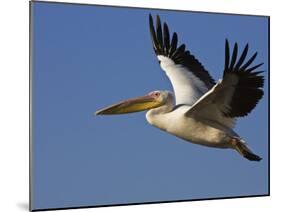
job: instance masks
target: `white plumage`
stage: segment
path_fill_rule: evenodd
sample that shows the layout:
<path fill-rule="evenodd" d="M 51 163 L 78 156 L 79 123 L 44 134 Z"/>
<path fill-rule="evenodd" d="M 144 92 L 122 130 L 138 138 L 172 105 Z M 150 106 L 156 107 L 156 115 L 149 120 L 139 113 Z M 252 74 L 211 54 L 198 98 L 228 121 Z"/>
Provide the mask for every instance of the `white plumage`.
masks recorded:
<path fill-rule="evenodd" d="M 185 44 L 177 46 L 177 34 L 173 33 L 172 41 L 170 43 L 170 36 L 167 23 L 164 23 L 162 32 L 161 20 L 157 15 L 155 31 L 151 15 L 150 17 L 149 24 L 154 50 L 162 68 L 172 83 L 176 101 L 175 109 L 160 113 L 154 112 L 160 109 L 153 109 L 147 113 L 147 119 L 151 124 L 176 136 L 193 143 L 214 147 L 223 148 L 231 148 L 235 149 L 242 155 L 250 160 L 260 160 L 261 158 L 250 151 L 243 140 L 231 129 L 233 128 L 237 117 L 247 115 L 255 106 L 263 94 L 262 88 L 263 86 L 263 77 L 258 75 L 262 72 L 252 72 L 257 68 L 263 64 L 259 64 L 250 68 L 249 67 L 256 57 L 256 52 L 245 64 L 244 62 L 248 52 L 248 43 L 237 62 L 238 46 L 235 42 L 232 56 L 230 61 L 229 45 L 227 39 L 225 46 L 225 63 L 223 79 L 219 80 L 216 84 L 210 75 L 189 51 L 185 49 Z"/>
<path fill-rule="evenodd" d="M 152 16 L 150 14 L 149 19 L 149 24 L 153 47 L 161 67 L 168 77 L 173 87 L 174 93 L 167 91 L 154 91 L 143 97 L 136 98 L 127 100 L 101 110 L 95 114 L 119 114 L 140 111 L 150 109 L 146 115 L 147 121 L 152 125 L 171 134 L 190 142 L 210 147 L 225 148 L 231 148 L 236 150 L 244 157 L 250 160 L 257 161 L 262 160 L 259 156 L 254 154 L 247 146 L 244 141 L 233 129 L 237 117 L 245 116 L 252 111 L 263 95 L 262 89 L 264 80 L 259 71 L 254 71 L 263 63 L 250 67 L 257 55 L 257 52 L 247 60 L 248 43 L 238 58 L 238 43 L 234 45 L 232 56 L 230 56 L 230 50 L 228 41 L 225 42 L 225 65 L 222 79 L 216 83 L 208 72 L 196 58 L 186 49 L 184 44 L 177 46 L 178 38 L 176 33 L 174 32 L 171 39 L 167 23 L 163 23 L 163 31 L 159 15 L 156 19 L 156 28 L 154 28 Z"/>
<path fill-rule="evenodd" d="M 160 62 L 160 65 L 170 80 L 172 84 L 175 93 L 176 99 L 176 104 L 184 104 L 191 105 L 195 103 L 202 95 L 203 94 L 208 91 L 208 89 L 205 84 L 196 77 L 192 72 L 188 71 L 186 67 L 185 67 L 180 64 L 175 64 L 175 62 L 171 59 L 162 55 L 157 56 L 157 57 Z"/>

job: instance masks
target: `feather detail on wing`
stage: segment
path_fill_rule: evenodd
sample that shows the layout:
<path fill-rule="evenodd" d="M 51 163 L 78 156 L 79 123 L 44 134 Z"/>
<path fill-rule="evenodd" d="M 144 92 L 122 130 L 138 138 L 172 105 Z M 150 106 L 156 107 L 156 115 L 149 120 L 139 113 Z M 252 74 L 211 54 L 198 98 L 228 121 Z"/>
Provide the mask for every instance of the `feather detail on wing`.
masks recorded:
<path fill-rule="evenodd" d="M 238 46 L 236 42 L 235 44 L 230 62 L 229 44 L 226 39 L 225 50 L 225 65 L 223 77 L 216 85 L 199 99 L 186 113 L 187 116 L 193 116 L 210 119 L 218 122 L 222 124 L 229 124 L 233 118 L 244 116 L 251 112 L 263 95 L 263 91 L 262 89 L 264 82 L 263 76 L 260 76 L 261 71 L 254 72 L 254 70 L 261 66 L 263 63 L 249 67 L 257 56 L 257 52 L 246 62 L 244 62 L 248 52 L 248 43 L 245 47 L 238 61 L 237 62 Z"/>
<path fill-rule="evenodd" d="M 151 15 L 149 15 L 150 34 L 152 39 L 153 47 L 159 61 L 161 68 L 164 70 L 171 82 L 175 93 L 176 100 L 176 104 L 184 104 L 191 105 L 195 103 L 199 98 L 211 88 L 215 85 L 215 81 L 213 79 L 198 60 L 187 50 L 184 44 L 178 46 L 178 38 L 177 33 L 174 32 L 171 39 L 167 23 L 163 23 L 163 31 L 159 16 L 157 16 L 156 21 L 156 28 L 154 28 L 153 20 Z"/>

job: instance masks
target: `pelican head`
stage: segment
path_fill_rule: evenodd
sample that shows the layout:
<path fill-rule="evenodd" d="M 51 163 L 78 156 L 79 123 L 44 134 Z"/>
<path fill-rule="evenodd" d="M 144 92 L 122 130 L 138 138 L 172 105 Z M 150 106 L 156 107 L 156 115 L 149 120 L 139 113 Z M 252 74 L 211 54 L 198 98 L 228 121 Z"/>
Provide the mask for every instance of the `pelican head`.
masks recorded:
<path fill-rule="evenodd" d="M 124 114 L 138 112 L 151 109 L 160 107 L 165 105 L 170 102 L 171 97 L 172 93 L 168 91 L 153 91 L 144 96 L 128 99 L 112 105 L 97 111 L 96 111 L 95 115 L 105 115 Z"/>

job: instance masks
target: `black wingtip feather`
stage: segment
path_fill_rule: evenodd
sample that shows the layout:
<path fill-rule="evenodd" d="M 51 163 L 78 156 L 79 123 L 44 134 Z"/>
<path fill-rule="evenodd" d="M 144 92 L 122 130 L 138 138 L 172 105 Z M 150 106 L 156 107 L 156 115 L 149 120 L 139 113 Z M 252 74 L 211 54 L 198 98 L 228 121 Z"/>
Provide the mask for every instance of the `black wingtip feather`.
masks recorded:
<path fill-rule="evenodd" d="M 150 13 L 149 17 L 149 21 L 151 37 L 153 41 L 153 47 L 157 55 L 162 55 L 168 57 L 173 60 L 176 64 L 180 64 L 187 68 L 190 71 L 204 83 L 209 90 L 215 83 L 215 82 L 209 74 L 193 55 L 190 54 L 190 52 L 185 50 L 185 45 L 183 44 L 177 47 L 178 43 L 178 38 L 177 33 L 174 32 L 170 42 L 170 36 L 169 29 L 167 23 L 163 23 L 163 32 L 162 30 L 161 21 L 159 15 L 156 16 L 156 28 L 154 28 L 152 15 Z"/>
<path fill-rule="evenodd" d="M 175 52 L 177 48 L 177 44 L 178 38 L 177 37 L 177 33 L 174 32 L 172 38 L 171 45 L 169 46 L 171 46 L 168 56 L 169 57 Z"/>
<path fill-rule="evenodd" d="M 238 45 L 239 44 L 235 43 L 232 55 L 231 63 L 229 69 L 233 69 L 234 66 L 236 61 L 238 50 Z"/>
<path fill-rule="evenodd" d="M 169 31 L 168 27 L 166 23 L 165 22 L 163 27 L 164 41 L 164 46 L 165 54 L 167 55 L 169 54 L 170 46 L 170 38 Z"/>
<path fill-rule="evenodd" d="M 263 95 L 262 89 L 264 84 L 264 77 L 260 75 L 261 71 L 253 71 L 260 67 L 263 63 L 248 68 L 252 63 L 257 56 L 257 52 L 243 65 L 248 52 L 249 45 L 247 44 L 244 49 L 237 63 L 236 64 L 238 50 L 238 46 L 235 42 L 230 66 L 228 66 L 229 60 L 226 58 L 230 58 L 228 54 L 229 50 L 229 45 L 226 39 L 226 57 L 225 66 L 224 77 L 228 77 L 230 75 L 234 75 L 237 77 L 238 81 L 235 86 L 235 91 L 233 94 L 231 101 L 229 105 L 231 109 L 223 115 L 230 117 L 235 117 L 244 116 L 251 112 L 251 111 L 256 105 Z"/>
<path fill-rule="evenodd" d="M 153 48 L 156 54 L 160 53 L 159 52 L 159 46 L 158 42 L 154 28 L 153 19 L 150 13 L 149 15 L 149 19 L 150 33 L 153 45 Z"/>
<path fill-rule="evenodd" d="M 225 41 L 225 66 L 224 70 L 227 70 L 229 67 L 230 54 L 229 43 L 227 39 Z"/>
<path fill-rule="evenodd" d="M 176 59 L 178 56 L 182 55 L 185 51 L 185 44 L 183 44 L 179 46 L 171 57 L 172 59 Z"/>
<path fill-rule="evenodd" d="M 251 72 L 264 64 L 265 63 L 261 63 L 259 64 L 254 66 L 246 70 L 246 72 Z"/>
<path fill-rule="evenodd" d="M 235 67 L 234 70 L 238 70 L 244 61 L 247 55 L 248 51 L 248 49 L 249 45 L 247 43 L 246 45 L 240 57 L 240 58 Z"/>
<path fill-rule="evenodd" d="M 162 30 L 161 21 L 159 15 L 157 15 L 156 20 L 156 34 L 159 45 L 160 49 L 161 47 L 162 53 L 162 54 L 164 53 L 163 50 L 164 50 L 163 47 L 163 43 Z"/>
<path fill-rule="evenodd" d="M 255 54 L 240 68 L 243 69 L 247 69 L 247 67 L 249 67 L 255 59 L 258 53 L 256 51 Z"/>

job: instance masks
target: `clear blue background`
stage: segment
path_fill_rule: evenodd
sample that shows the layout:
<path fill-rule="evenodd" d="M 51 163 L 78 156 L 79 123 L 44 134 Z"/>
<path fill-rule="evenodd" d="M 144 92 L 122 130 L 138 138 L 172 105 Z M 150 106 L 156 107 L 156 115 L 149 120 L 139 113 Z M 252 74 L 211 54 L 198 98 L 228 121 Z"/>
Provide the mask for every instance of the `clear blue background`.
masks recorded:
<path fill-rule="evenodd" d="M 32 7 L 33 109 L 33 148 L 32 179 L 33 209 L 56 207 L 66 207 L 158 201 L 221 197 L 268 194 L 268 80 L 267 75 L 268 59 L 268 18 L 260 17 L 137 9 L 45 3 L 33 3 Z M 248 41 L 250 46 L 250 53 L 259 52 L 256 63 L 265 62 L 260 70 L 265 70 L 265 95 L 258 105 L 248 117 L 239 120 L 235 129 L 248 143 L 255 153 L 264 158 L 261 162 L 251 162 L 243 158 L 236 151 L 208 148 L 188 143 L 153 127 L 146 123 L 144 112 L 120 116 L 93 116 L 96 110 L 120 100 L 145 94 L 150 91 L 164 89 L 172 90 L 170 83 L 160 68 L 152 48 L 148 25 L 148 13 L 160 15 L 162 21 L 167 21 L 171 31 L 178 32 L 180 42 L 186 43 L 188 48 L 200 61 L 216 80 L 221 77 L 224 64 L 224 50 L 225 38 L 228 38 L 232 46 L 236 40 L 242 49 Z"/>

